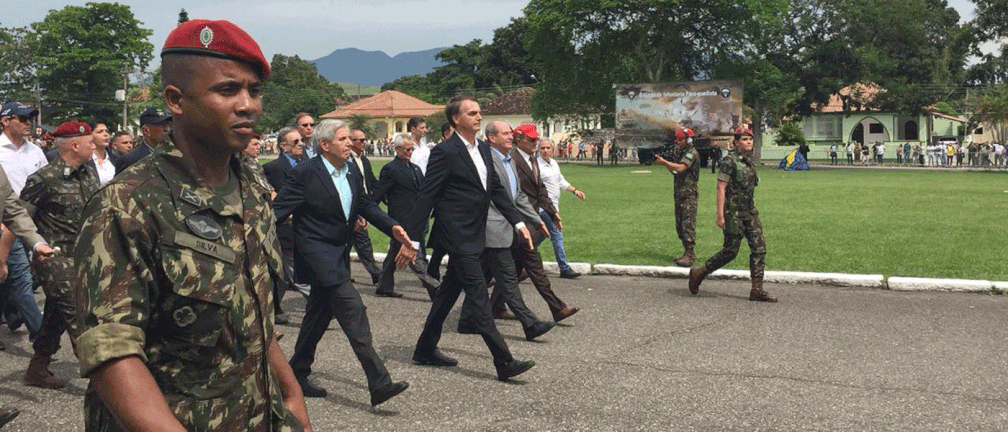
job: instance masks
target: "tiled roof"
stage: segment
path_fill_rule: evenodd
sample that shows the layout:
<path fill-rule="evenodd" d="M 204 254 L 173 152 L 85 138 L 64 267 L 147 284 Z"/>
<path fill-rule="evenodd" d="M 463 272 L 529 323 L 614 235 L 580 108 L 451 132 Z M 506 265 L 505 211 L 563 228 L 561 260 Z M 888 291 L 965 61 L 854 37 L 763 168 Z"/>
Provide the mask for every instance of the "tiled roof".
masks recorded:
<path fill-rule="evenodd" d="M 378 118 L 404 118 L 416 116 L 426 117 L 444 109 L 444 105 L 434 105 L 395 90 L 389 90 L 379 94 L 359 100 L 320 116 L 324 118 L 346 118 L 356 114 L 362 114 Z"/>
<path fill-rule="evenodd" d="M 530 87 L 523 87 L 497 97 L 481 108 L 484 115 L 527 115 L 531 113 L 531 98 L 536 90 Z"/>

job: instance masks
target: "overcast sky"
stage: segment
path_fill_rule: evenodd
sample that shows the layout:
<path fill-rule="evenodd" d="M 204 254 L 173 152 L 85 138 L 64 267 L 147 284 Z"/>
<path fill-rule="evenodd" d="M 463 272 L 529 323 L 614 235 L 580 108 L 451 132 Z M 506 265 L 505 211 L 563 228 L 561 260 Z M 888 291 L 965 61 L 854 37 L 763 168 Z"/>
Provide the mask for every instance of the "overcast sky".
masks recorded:
<path fill-rule="evenodd" d="M 298 1 L 227 0 L 222 2 L 183 0 L 175 2 L 153 1 L 127 1 L 119 3 L 128 4 L 144 26 L 153 30 L 150 40 L 158 53 L 171 29 L 176 25 L 179 8 L 185 8 L 191 18 L 226 19 L 235 23 L 250 33 L 259 43 L 267 58 L 279 53 L 310 59 L 320 58 L 337 49 L 352 47 L 370 51 L 379 50 L 393 56 L 399 53 L 463 44 L 477 38 L 487 42 L 492 41 L 493 29 L 506 25 L 512 17 L 520 16 L 528 1 L 451 0 L 372 0 L 348 2 L 314 0 Z M 83 5 L 85 0 L 71 1 L 35 0 L 5 10 L 0 19 L 0 27 L 18 27 L 42 20 L 50 9 L 59 9 L 69 4 Z M 974 6 L 971 0 L 949 0 L 949 4 L 958 10 L 964 21 L 972 18 Z"/>

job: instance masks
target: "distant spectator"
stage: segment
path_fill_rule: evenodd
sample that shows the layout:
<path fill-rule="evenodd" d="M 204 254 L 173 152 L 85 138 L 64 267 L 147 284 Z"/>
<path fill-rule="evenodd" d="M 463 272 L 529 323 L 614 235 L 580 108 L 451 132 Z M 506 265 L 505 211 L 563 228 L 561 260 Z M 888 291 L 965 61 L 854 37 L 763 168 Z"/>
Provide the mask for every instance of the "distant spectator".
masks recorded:
<path fill-rule="evenodd" d="M 876 151 L 875 156 L 876 154 L 877 162 L 880 166 L 883 164 L 885 150 L 885 146 L 883 142 L 877 142 L 875 147 Z"/>
<path fill-rule="evenodd" d="M 831 165 L 837 165 L 837 156 L 838 146 L 836 143 L 832 143 L 830 146 L 829 150 L 831 162 Z"/>
<path fill-rule="evenodd" d="M 903 146 L 899 145 L 896 145 L 896 154 L 897 162 L 898 166 L 903 164 Z"/>
<path fill-rule="evenodd" d="M 846 154 L 847 158 L 847 165 L 853 165 L 854 161 L 854 151 L 853 144 L 849 142 L 845 147 Z"/>

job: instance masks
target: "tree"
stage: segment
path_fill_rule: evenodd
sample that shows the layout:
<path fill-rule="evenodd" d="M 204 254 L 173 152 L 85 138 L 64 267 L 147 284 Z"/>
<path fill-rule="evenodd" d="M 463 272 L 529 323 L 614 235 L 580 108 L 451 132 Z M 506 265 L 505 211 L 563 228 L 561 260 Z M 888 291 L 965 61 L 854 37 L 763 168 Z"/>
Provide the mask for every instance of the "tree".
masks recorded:
<path fill-rule="evenodd" d="M 382 85 L 380 90 L 383 92 L 389 90 L 396 90 L 407 94 L 430 103 L 437 103 L 447 101 L 445 97 L 439 97 L 426 75 L 411 75 L 402 77 L 393 81 Z"/>
<path fill-rule="evenodd" d="M 181 24 L 190 20 L 188 14 L 188 12 L 183 8 L 182 8 L 179 13 L 178 18 L 178 24 Z"/>
<path fill-rule="evenodd" d="M 1008 137 L 1008 87 L 1001 85 L 996 86 L 991 86 L 982 90 L 981 94 L 973 104 L 973 111 L 969 122 L 974 125 L 981 124 L 985 125 L 991 134 L 994 141 L 999 142 L 1004 142 Z"/>
<path fill-rule="evenodd" d="M 90 118 L 115 119 L 121 104 L 114 99 L 115 91 L 122 88 L 124 74 L 145 69 L 153 57 L 153 46 L 147 39 L 153 31 L 142 27 L 142 23 L 135 18 L 129 6 L 113 3 L 87 3 L 83 6 L 67 6 L 62 9 L 50 11 L 43 21 L 32 24 L 28 40 L 35 59 L 43 101 L 46 106 L 43 119 L 54 123 L 71 118 Z"/>
<path fill-rule="evenodd" d="M 365 114 L 354 114 L 347 118 L 347 123 L 350 130 L 356 129 L 364 132 L 365 136 L 370 139 L 374 139 L 376 135 L 372 121 L 372 116 Z"/>
<path fill-rule="evenodd" d="M 1003 0 L 973 0 L 976 7 L 976 17 L 972 24 L 976 31 L 974 34 L 978 37 L 978 42 L 997 40 L 1008 37 L 1008 3 Z"/>
<path fill-rule="evenodd" d="M 35 88 L 36 80 L 34 74 L 34 56 L 26 39 L 29 32 L 27 28 L 0 28 L 0 101 L 26 101 L 35 99 Z"/>
<path fill-rule="evenodd" d="M 293 123 L 295 115 L 300 112 L 308 112 L 317 116 L 335 109 L 337 99 L 346 99 L 344 91 L 338 84 L 332 83 L 319 74 L 316 65 L 310 61 L 301 59 L 297 56 L 287 56 L 276 53 L 271 62 L 271 77 L 263 85 L 263 114 L 259 125 L 262 130 L 272 131 Z"/>
<path fill-rule="evenodd" d="M 805 144 L 806 140 L 801 127 L 798 123 L 789 122 L 781 124 L 775 140 L 775 145 L 782 146 L 798 146 Z"/>

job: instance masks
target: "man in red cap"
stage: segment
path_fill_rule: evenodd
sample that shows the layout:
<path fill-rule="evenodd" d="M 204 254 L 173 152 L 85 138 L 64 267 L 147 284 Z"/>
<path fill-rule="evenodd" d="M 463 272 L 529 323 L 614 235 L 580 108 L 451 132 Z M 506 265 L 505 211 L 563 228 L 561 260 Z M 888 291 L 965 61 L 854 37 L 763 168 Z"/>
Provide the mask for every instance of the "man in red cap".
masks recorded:
<path fill-rule="evenodd" d="M 35 274 L 46 296 L 42 325 L 38 335 L 33 342 L 34 354 L 23 379 L 27 385 L 52 389 L 64 387 L 67 381 L 56 377 L 47 369 L 53 355 L 60 349 L 60 340 L 65 330 L 70 334 L 71 343 L 75 343 L 77 335 L 75 313 L 75 296 L 76 274 L 73 259 L 68 255 L 73 249 L 74 242 L 80 227 L 80 214 L 88 199 L 99 187 L 99 175 L 93 163 L 89 163 L 92 159 L 95 146 L 90 125 L 84 122 L 70 121 L 58 126 L 54 133 L 58 154 L 54 160 L 28 177 L 20 195 L 42 236 L 48 239 L 59 253 L 51 259 L 34 262 Z"/>
<path fill-rule="evenodd" d="M 251 140 L 262 110 L 262 88 L 271 68 L 253 38 L 228 21 L 193 20 L 180 24 L 168 37 L 162 52 L 163 97 L 174 121 L 169 139 L 97 192 L 83 212 L 83 226 L 74 251 L 80 283 L 78 356 L 82 375 L 92 380 L 85 396 L 86 430 L 115 430 L 288 431 L 311 430 L 302 393 L 277 341 L 273 318 L 273 289 L 283 272 L 273 213 L 269 208 L 270 188 L 264 177 L 241 162 L 238 155 Z"/>
<path fill-rule="evenodd" d="M 716 224 L 723 229 L 724 239 L 723 248 L 699 267 L 690 268 L 689 289 L 692 294 L 697 294 L 702 281 L 707 275 L 728 263 L 736 257 L 743 237 L 747 239 L 750 249 L 751 290 L 749 301 L 777 302 L 777 298 L 763 290 L 764 262 L 766 250 L 762 228 L 754 202 L 754 191 L 759 182 L 753 157 L 754 134 L 751 130 L 741 127 L 735 131 L 733 148 L 722 161 L 717 184 L 717 215 Z"/>
<path fill-rule="evenodd" d="M 699 163 L 699 154 L 692 144 L 693 132 L 687 128 L 680 128 L 675 131 L 675 147 L 670 155 L 672 160 L 666 160 L 660 156 L 656 156 L 655 163 L 664 165 L 674 177 L 674 202 L 677 234 L 684 248 L 684 254 L 674 260 L 675 264 L 684 267 L 691 267 L 696 258 L 694 250 L 696 239 L 695 231 L 698 195 Z"/>

